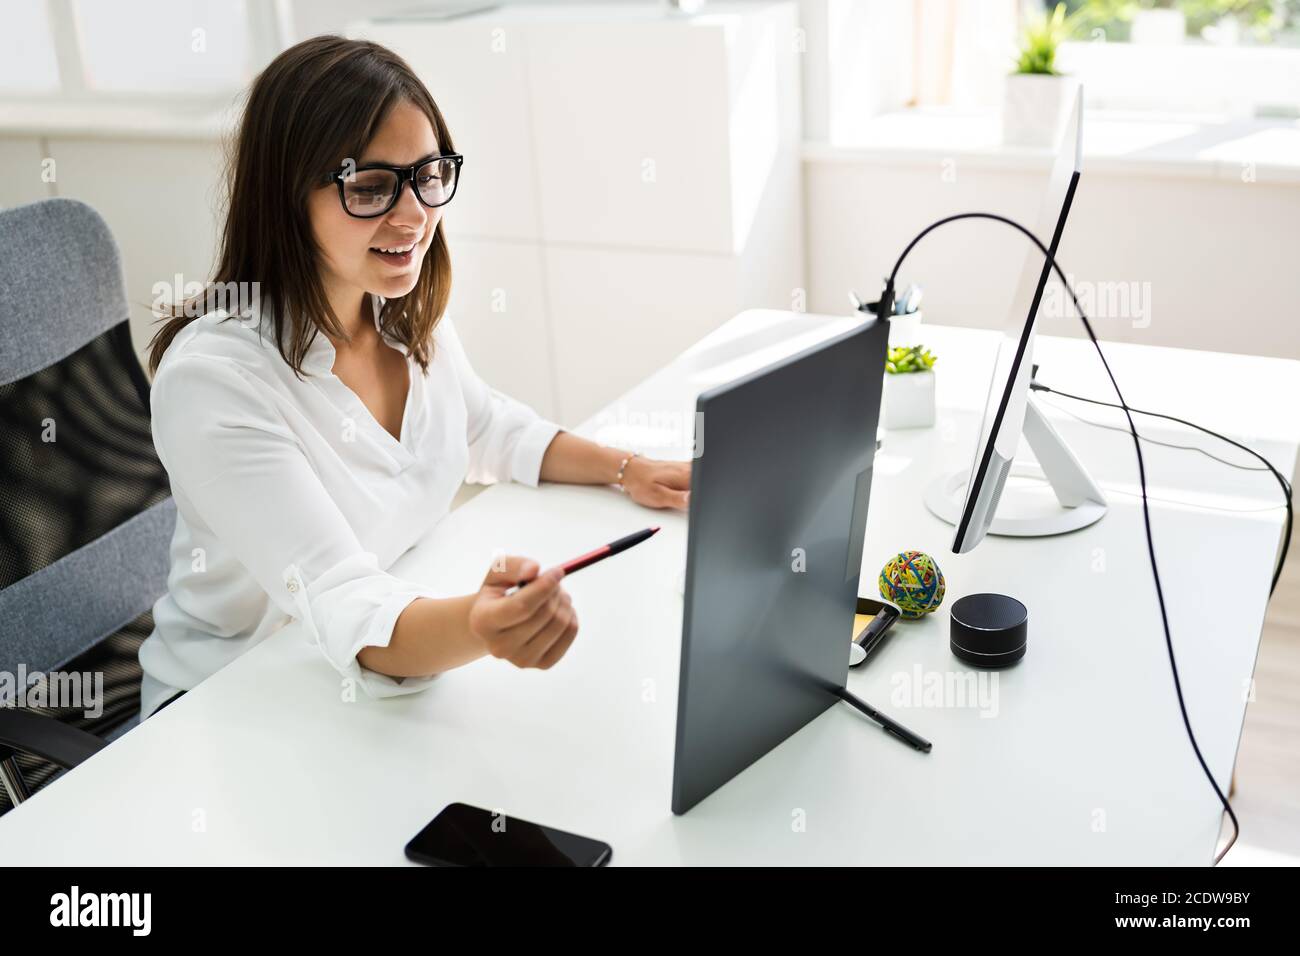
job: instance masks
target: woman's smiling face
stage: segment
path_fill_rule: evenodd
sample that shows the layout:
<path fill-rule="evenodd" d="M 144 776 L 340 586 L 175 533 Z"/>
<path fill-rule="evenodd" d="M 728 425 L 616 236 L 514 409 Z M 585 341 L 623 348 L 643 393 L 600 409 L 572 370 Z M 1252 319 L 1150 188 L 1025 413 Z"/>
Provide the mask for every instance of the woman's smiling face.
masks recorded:
<path fill-rule="evenodd" d="M 402 297 L 411 291 L 419 278 L 421 267 L 441 218 L 442 208 L 430 208 L 419 202 L 409 181 L 403 183 L 398 200 L 386 214 L 372 218 L 357 218 L 343 211 L 336 184 L 315 190 L 309 200 L 309 214 L 320 255 L 319 267 L 326 292 L 336 309 L 365 291 L 386 298 Z M 432 125 L 421 110 L 407 101 L 397 102 L 356 164 L 358 170 L 372 163 L 406 167 L 439 154 L 439 145 Z"/>

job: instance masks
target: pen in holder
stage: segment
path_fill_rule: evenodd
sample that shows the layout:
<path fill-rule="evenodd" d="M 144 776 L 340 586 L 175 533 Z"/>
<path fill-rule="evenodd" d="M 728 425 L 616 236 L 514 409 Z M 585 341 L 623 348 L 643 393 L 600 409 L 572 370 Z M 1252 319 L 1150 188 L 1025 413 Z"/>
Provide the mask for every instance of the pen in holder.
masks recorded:
<path fill-rule="evenodd" d="M 849 293 L 850 302 L 859 313 L 881 316 L 882 309 L 890 324 L 889 343 L 891 347 L 914 344 L 918 340 L 922 314 L 920 307 L 924 291 L 914 283 L 897 295 L 887 279 L 883 285 L 881 299 L 871 302 L 863 302 L 853 291 Z"/>

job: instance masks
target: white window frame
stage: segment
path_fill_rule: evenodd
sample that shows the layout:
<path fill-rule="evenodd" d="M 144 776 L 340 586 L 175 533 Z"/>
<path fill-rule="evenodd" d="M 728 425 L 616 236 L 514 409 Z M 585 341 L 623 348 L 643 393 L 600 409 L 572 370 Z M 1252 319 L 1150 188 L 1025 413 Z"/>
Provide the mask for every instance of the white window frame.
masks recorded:
<path fill-rule="evenodd" d="M 47 92 L 7 91 L 0 93 L 0 102 L 7 103 L 98 106 L 104 105 L 196 108 L 225 106 L 244 84 L 240 82 L 227 89 L 205 93 L 179 92 L 166 90 L 121 92 L 88 89 L 85 84 L 81 45 L 76 22 L 73 0 L 45 0 L 59 78 L 59 89 Z M 292 35 L 290 0 L 247 0 L 247 41 L 252 68 L 259 69 L 285 48 Z"/>
<path fill-rule="evenodd" d="M 1062 44 L 1057 59 L 1063 70 L 1078 75 L 1090 92 L 1091 103 L 1102 108 L 1160 114 L 1206 112 L 1227 114 L 1239 119 L 1279 110 L 1300 113 L 1300 48 L 1247 45 L 1219 46 L 1194 41 L 1172 46 L 1100 41 L 1072 41 Z"/>
<path fill-rule="evenodd" d="M 1058 67 L 1080 77 L 1088 91 L 1089 108 L 1158 121 L 1173 116 L 1197 115 L 1207 120 L 1290 119 L 1300 113 L 1300 47 L 1245 44 L 1220 46 L 1189 38 L 1185 43 L 1169 46 L 1124 41 L 1080 40 L 1063 43 L 1058 54 Z M 843 36 L 844 18 L 835 15 L 845 0 L 800 0 L 800 13 L 809 55 L 803 60 L 805 140 L 836 146 L 847 120 L 860 121 L 884 114 L 911 112 L 918 104 L 927 110 L 924 77 L 918 76 L 918 43 L 933 43 L 933 23 L 926 18 L 945 6 L 937 0 L 913 0 L 914 26 L 894 21 L 890 36 Z M 932 106 L 939 111 L 951 110 L 954 114 L 991 113 L 1001 108 L 996 96 L 981 94 L 978 106 Z M 1008 36 L 1007 74 L 1013 65 L 1014 36 Z M 898 62 L 899 50 L 908 51 L 904 62 Z M 1024 8 L 1016 3 L 1017 15 L 1024 16 Z M 911 98 L 905 93 L 910 79 Z M 883 78 L 872 71 L 887 71 Z"/>

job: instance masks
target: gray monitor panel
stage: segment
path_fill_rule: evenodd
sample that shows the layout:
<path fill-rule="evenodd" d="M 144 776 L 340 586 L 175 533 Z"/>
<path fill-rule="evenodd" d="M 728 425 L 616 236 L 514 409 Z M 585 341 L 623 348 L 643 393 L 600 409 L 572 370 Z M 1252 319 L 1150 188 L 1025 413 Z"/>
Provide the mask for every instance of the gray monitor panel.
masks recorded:
<path fill-rule="evenodd" d="M 872 320 L 769 367 L 700 395 L 696 403 L 706 439 L 693 467 L 672 804 L 673 813 L 683 813 L 836 702 L 833 690 L 846 686 L 851 635 L 857 598 L 889 325 Z"/>

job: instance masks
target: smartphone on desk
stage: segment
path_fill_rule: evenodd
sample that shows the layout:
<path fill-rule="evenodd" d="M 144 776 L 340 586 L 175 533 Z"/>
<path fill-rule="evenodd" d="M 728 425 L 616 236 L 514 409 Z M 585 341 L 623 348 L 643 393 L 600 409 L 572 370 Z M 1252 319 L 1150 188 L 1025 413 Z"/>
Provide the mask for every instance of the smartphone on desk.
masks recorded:
<path fill-rule="evenodd" d="M 503 866 L 512 867 L 535 866 L 587 867 L 606 865 L 613 854 L 609 844 L 458 802 L 447 806 L 407 844 L 405 850 L 407 858 L 421 864 L 437 866 Z"/>

